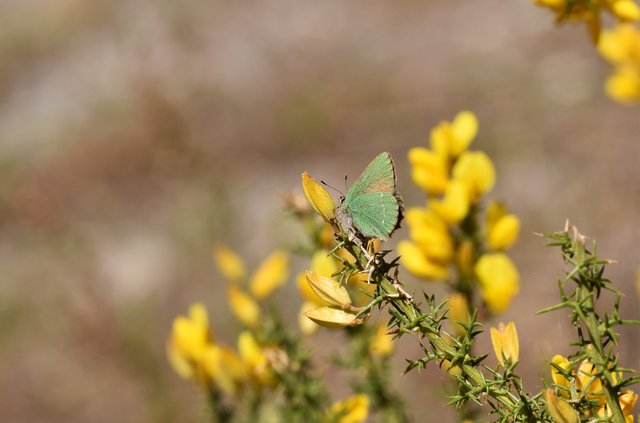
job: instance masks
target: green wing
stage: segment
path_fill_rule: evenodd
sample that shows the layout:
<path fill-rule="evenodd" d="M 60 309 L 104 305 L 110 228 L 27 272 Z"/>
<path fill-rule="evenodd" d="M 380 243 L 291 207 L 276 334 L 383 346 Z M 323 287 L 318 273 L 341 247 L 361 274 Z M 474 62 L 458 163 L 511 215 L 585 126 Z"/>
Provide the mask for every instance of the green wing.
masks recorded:
<path fill-rule="evenodd" d="M 385 239 L 394 231 L 398 223 L 400 208 L 398 201 L 393 194 L 386 192 L 372 192 L 362 194 L 353 199 L 348 205 L 347 210 L 351 216 L 353 224 L 358 231 L 367 238 L 376 237 L 374 238 Z"/>
<path fill-rule="evenodd" d="M 393 162 L 389 153 L 383 152 L 374 158 L 351 187 L 348 192 L 345 198 L 344 204 L 348 207 L 351 202 L 358 197 L 366 193 L 382 192 L 394 194 L 396 189 L 396 177 Z"/>

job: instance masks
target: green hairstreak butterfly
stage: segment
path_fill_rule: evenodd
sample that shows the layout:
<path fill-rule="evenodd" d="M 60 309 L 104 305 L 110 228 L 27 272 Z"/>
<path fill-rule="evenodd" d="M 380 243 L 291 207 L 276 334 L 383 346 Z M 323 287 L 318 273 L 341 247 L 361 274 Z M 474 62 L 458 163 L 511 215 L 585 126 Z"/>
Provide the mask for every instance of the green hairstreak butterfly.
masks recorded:
<path fill-rule="evenodd" d="M 389 153 L 383 152 L 372 160 L 341 200 L 341 204 L 337 211 L 337 217 L 343 228 L 351 236 L 355 235 L 367 238 L 378 238 L 383 240 L 387 238 L 399 227 L 403 208 L 401 199 L 396 190 L 396 174 L 393 162 Z"/>

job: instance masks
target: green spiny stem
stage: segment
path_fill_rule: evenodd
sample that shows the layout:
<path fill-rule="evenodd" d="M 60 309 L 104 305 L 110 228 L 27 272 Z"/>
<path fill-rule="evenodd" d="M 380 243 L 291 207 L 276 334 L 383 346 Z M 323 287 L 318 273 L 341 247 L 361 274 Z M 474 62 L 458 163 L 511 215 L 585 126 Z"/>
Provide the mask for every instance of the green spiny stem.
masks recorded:
<path fill-rule="evenodd" d="M 508 409 L 513 409 L 518 405 L 518 401 L 513 397 L 509 391 L 503 388 L 488 385 L 484 375 L 476 368 L 467 364 L 463 364 L 459 366 L 460 370 L 474 387 L 482 388 L 487 396 L 492 398 L 499 402 Z M 415 320 L 422 314 L 413 303 L 399 297 L 399 293 L 391 281 L 385 277 L 380 282 L 380 288 L 388 297 L 388 301 L 393 308 L 398 311 L 409 321 Z M 452 361 L 459 355 L 456 349 L 447 342 L 441 331 L 435 331 L 426 321 L 422 321 L 418 327 L 421 334 L 427 337 L 432 346 L 436 350 L 447 360 Z"/>
<path fill-rule="evenodd" d="M 610 360 L 604 349 L 599 329 L 599 323 L 595 313 L 593 293 L 586 286 L 578 286 L 577 291 L 578 298 L 584 298 L 585 310 L 590 310 L 586 313 L 581 313 L 588 332 L 592 347 L 590 354 L 590 361 L 595 364 L 600 362 L 601 369 L 597 369 L 605 376 L 602 380 L 606 398 L 607 404 L 612 415 L 612 421 L 615 423 L 625 423 L 625 418 L 619 403 L 617 390 L 613 386 L 613 382 L 611 374 L 607 368 L 606 363 Z"/>

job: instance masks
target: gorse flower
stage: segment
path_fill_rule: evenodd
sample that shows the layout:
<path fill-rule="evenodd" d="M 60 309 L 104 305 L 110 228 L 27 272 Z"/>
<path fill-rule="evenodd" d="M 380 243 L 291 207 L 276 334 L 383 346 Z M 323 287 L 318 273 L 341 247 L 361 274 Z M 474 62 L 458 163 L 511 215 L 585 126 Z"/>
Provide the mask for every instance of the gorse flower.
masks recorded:
<path fill-rule="evenodd" d="M 506 326 L 502 323 L 499 324 L 498 328 L 491 327 L 490 330 L 491 339 L 495 354 L 501 366 L 506 366 L 505 359 L 510 363 L 513 364 L 517 363 L 519 358 L 519 343 L 517 331 L 514 322 L 509 322 Z"/>
<path fill-rule="evenodd" d="M 635 26 L 628 24 L 620 24 L 614 28 L 603 32 L 598 44 L 598 48 L 602 56 L 614 66 L 614 72 L 608 78 L 605 84 L 605 91 L 611 98 L 622 103 L 631 104 L 640 101 L 640 30 Z"/>
<path fill-rule="evenodd" d="M 402 240 L 397 247 L 402 265 L 413 274 L 426 280 L 449 281 L 451 289 L 465 296 L 468 303 L 474 290 L 479 289 L 480 295 L 492 313 L 500 313 L 506 310 L 518 289 L 518 275 L 514 265 L 505 254 L 492 256 L 489 252 L 499 252 L 510 248 L 517 239 L 521 221 L 514 215 L 509 213 L 500 203 L 490 202 L 486 210 L 485 220 L 480 218 L 483 197 L 494 187 L 496 178 L 494 166 L 488 156 L 480 151 L 468 151 L 469 146 L 478 133 L 478 122 L 474 114 L 468 111 L 459 112 L 452 122 L 441 122 L 431 132 L 431 149 L 420 147 L 412 148 L 408 154 L 414 182 L 425 191 L 428 197 L 426 208 L 414 207 L 406 210 L 406 219 L 409 229 L 409 240 Z M 472 308 L 477 304 L 468 304 L 466 308 Z"/>
<path fill-rule="evenodd" d="M 555 355 L 551 361 L 551 377 L 559 396 L 570 400 L 572 393 L 578 396 L 575 400 L 588 400 L 597 405 L 597 416 L 605 418 L 611 416 L 611 412 L 610 407 L 607 403 L 605 394 L 603 381 L 601 375 L 596 366 L 587 359 L 575 364 L 575 368 L 572 369 L 572 364 L 568 359 L 560 355 Z M 623 390 L 618 397 L 618 401 L 626 422 L 633 422 L 633 417 L 631 414 L 638 401 L 638 395 L 634 392 L 630 390 Z M 614 385 L 619 383 L 621 379 L 621 375 L 616 373 L 612 373 L 613 381 Z"/>
<path fill-rule="evenodd" d="M 503 253 L 489 253 L 481 256 L 475 264 L 475 271 L 478 281 L 480 289 L 480 294 L 490 310 L 495 313 L 502 313 L 508 308 L 513 298 L 519 291 L 519 275 L 517 269 L 508 256 Z"/>
<path fill-rule="evenodd" d="M 207 347 L 212 341 L 212 337 L 210 331 L 207 312 L 204 306 L 200 303 L 195 303 L 189 307 L 188 317 L 178 316 L 173 323 L 171 336 L 167 344 L 167 354 L 169 361 L 177 373 L 181 376 L 188 379 L 194 379 L 203 384 L 205 380 L 204 370 L 202 366 L 202 359 Z"/>
<path fill-rule="evenodd" d="M 624 22 L 629 21 L 636 21 L 640 19 L 640 8 L 634 0 L 531 0 L 536 4 L 550 9 L 555 13 L 557 22 L 570 21 L 580 21 L 585 22 L 592 40 L 596 43 L 600 35 L 601 27 L 602 13 L 609 13 L 620 21 Z"/>

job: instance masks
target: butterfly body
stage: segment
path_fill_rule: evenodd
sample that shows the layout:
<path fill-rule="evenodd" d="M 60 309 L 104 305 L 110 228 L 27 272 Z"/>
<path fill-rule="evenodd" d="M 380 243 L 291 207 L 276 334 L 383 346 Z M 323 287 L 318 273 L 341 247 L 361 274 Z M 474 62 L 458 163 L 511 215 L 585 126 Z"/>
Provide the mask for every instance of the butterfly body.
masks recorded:
<path fill-rule="evenodd" d="M 378 238 L 383 240 L 387 238 L 398 228 L 402 215 L 402 201 L 396 191 L 396 173 L 390 154 L 385 152 L 374 158 L 341 200 L 341 204 L 337 210 L 337 217 L 343 228 L 348 234 L 366 238 Z"/>

